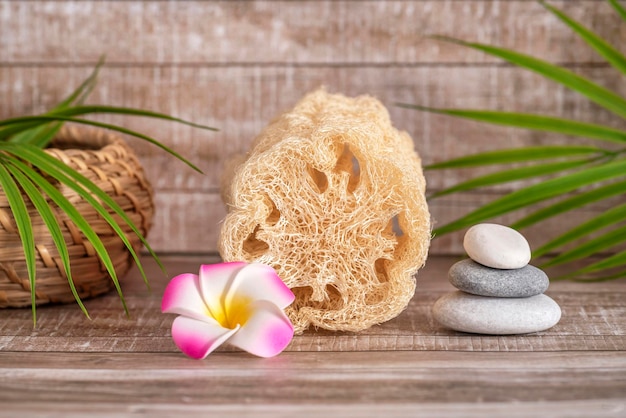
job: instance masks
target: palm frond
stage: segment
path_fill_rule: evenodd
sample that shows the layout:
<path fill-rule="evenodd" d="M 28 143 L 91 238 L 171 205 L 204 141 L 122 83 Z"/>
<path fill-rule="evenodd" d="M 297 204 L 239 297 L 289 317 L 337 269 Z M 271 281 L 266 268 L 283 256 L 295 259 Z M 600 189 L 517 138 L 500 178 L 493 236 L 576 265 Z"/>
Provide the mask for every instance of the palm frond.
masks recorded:
<path fill-rule="evenodd" d="M 621 6 L 617 0 L 608 0 L 609 2 L 613 7 L 621 18 L 626 22 L 626 10 Z"/>
<path fill-rule="evenodd" d="M 574 31 L 589 45 L 609 63 L 615 68 L 624 74 L 626 74 L 626 58 L 615 48 L 605 40 L 600 37 L 590 30 L 571 18 L 561 11 L 541 0 L 541 3 L 544 7 L 555 15 L 566 24 Z"/>
<path fill-rule="evenodd" d="M 595 188 L 591 190 L 577 193 L 570 197 L 565 198 L 553 204 L 538 210 L 513 223 L 511 227 L 515 229 L 523 229 L 542 221 L 568 212 L 586 205 L 612 197 L 623 194 L 626 189 L 626 181 L 620 181 Z M 535 256 L 543 255 L 537 252 Z"/>
<path fill-rule="evenodd" d="M 60 257 L 74 298 L 87 317 L 88 313 L 79 296 L 71 275 L 70 257 L 55 213 L 57 209 L 65 213 L 68 219 L 73 222 L 91 244 L 111 278 L 126 313 L 129 313 L 113 263 L 103 243 L 89 223 L 50 181 L 44 175 L 71 189 L 89 204 L 106 221 L 128 250 L 148 287 L 148 280 L 140 260 L 130 241 L 122 229 L 122 225 L 127 225 L 165 273 L 164 266 L 139 229 L 112 197 L 107 194 L 94 183 L 73 169 L 43 151 L 66 121 L 112 130 L 139 138 L 158 147 L 198 172 L 202 171 L 183 156 L 152 137 L 121 126 L 89 120 L 86 116 L 97 114 L 111 114 L 138 117 L 145 117 L 183 124 L 196 128 L 215 131 L 215 128 L 157 112 L 147 110 L 121 107 L 83 104 L 96 85 L 98 74 L 105 61 L 101 58 L 89 76 L 68 96 L 47 112 L 40 115 L 17 117 L 0 120 L 0 185 L 4 190 L 16 223 L 22 243 L 28 270 L 34 324 L 36 324 L 36 299 L 35 295 L 36 271 L 35 247 L 32 224 L 23 193 L 27 196 L 49 231 Z"/>
<path fill-rule="evenodd" d="M 481 51 L 505 60 L 517 66 L 529 69 L 570 89 L 585 96 L 590 100 L 619 116 L 626 119 L 626 99 L 584 77 L 562 67 L 537 58 L 508 49 L 478 43 L 466 42 L 454 38 L 438 36 L 434 38 L 441 40 L 454 43 Z"/>
<path fill-rule="evenodd" d="M 47 187 L 51 187 L 48 182 L 29 167 L 18 160 L 14 160 L 8 157 L 6 163 L 8 161 L 7 168 L 19 184 L 35 207 L 44 222 L 50 233 L 56 248 L 59 253 L 63 267 L 64 274 L 67 278 L 70 289 L 77 303 L 87 318 L 91 318 L 78 293 L 73 280 L 70 263 L 70 257 L 67 246 L 57 219 L 51 206 L 41 194 L 41 190 Z M 60 206 L 71 205 L 68 200 Z"/>
<path fill-rule="evenodd" d="M 626 159 L 621 159 L 616 161 L 597 166 L 559 177 L 547 180 L 540 183 L 519 189 L 491 202 L 455 221 L 434 230 L 434 235 L 439 235 L 465 228 L 477 223 L 550 199 L 578 189 L 590 184 L 622 176 L 626 171 Z"/>
<path fill-rule="evenodd" d="M 425 166 L 424 169 L 428 170 L 472 167 L 488 165 L 515 163 L 576 156 L 593 154 L 608 155 L 612 153 L 601 148 L 585 146 L 537 146 L 533 147 L 506 149 L 480 153 Z"/>
<path fill-rule="evenodd" d="M 26 165 L 21 165 L 22 170 L 29 173 L 29 177 L 50 197 L 78 228 L 92 245 L 110 276 L 119 295 L 125 311 L 129 315 L 128 310 L 113 263 L 105 247 L 100 238 L 80 212 L 51 184 L 34 170 L 29 170 Z M 0 144 L 0 148 L 31 163 L 36 167 L 41 169 L 64 185 L 71 188 L 92 205 L 114 230 L 123 241 L 137 263 L 139 260 L 125 235 L 116 222 L 95 198 L 90 194 L 96 191 L 92 188 L 80 186 L 61 172 L 57 171 L 46 163 L 47 158 L 55 160 L 37 147 L 24 145 L 17 147 L 11 144 Z M 64 167 L 66 171 L 74 171 L 63 163 L 56 161 Z M 138 267 L 143 271 L 139 262 Z M 23 156 L 29 155 L 28 159 Z"/>
<path fill-rule="evenodd" d="M 626 143 L 626 131 L 605 126 L 566 119 L 540 115 L 497 111 L 453 109 L 442 109 L 409 104 L 399 103 L 400 107 L 448 115 L 498 125 L 542 131 L 551 132 L 574 136 L 620 143 Z"/>
<path fill-rule="evenodd" d="M 573 145 L 562 146 L 536 146 L 511 150 L 490 151 L 436 163 L 424 168 L 428 170 L 455 169 L 516 163 L 536 163 L 527 167 L 539 167 L 538 176 L 550 173 L 553 166 L 558 177 L 545 179 L 540 183 L 520 188 L 486 204 L 464 216 L 434 230 L 436 236 L 459 230 L 484 221 L 542 203 L 547 204 L 511 224 L 513 228 L 522 229 L 589 204 L 626 194 L 626 148 L 602 148 Z M 585 221 L 553 238 L 533 252 L 534 257 L 545 256 L 550 253 L 558 253 L 547 260 L 546 266 L 570 263 L 606 251 L 614 251 L 626 242 L 626 227 L 622 225 L 626 214 L 626 204 L 620 204 L 591 219 Z M 621 144 L 626 143 L 626 131 L 614 127 L 544 115 L 485 110 L 459 109 L 446 109 L 399 103 L 402 107 L 499 125 L 548 132 Z M 515 66 L 533 71 L 583 96 L 620 117 L 626 120 L 626 99 L 589 79 L 560 66 L 519 52 L 500 47 L 464 41 L 448 37 L 436 36 L 438 40 L 455 43 L 502 59 Z M 626 58 L 616 47 L 554 6 L 539 1 L 545 8 L 559 19 L 612 66 L 620 72 L 626 75 Z M 456 192 L 469 191 L 503 181 L 513 181 L 533 177 L 531 171 L 524 168 L 502 168 L 490 174 L 464 181 L 438 193 L 434 197 Z M 608 270 L 626 266 L 626 253 L 622 251 L 585 266 L 561 278 L 578 279 L 586 281 L 607 280 L 625 276 L 626 271 L 610 274 L 600 274 Z M 625 22 L 626 12 L 617 0 L 607 0 Z M 584 156 L 589 160 L 585 166 L 569 167 L 567 162 Z M 538 164 L 545 159 L 556 159 L 556 163 Z M 589 238 L 589 233 L 602 235 Z M 563 170 L 558 170 L 558 164 L 563 164 Z M 601 233 L 606 228 L 610 231 Z"/>
<path fill-rule="evenodd" d="M 111 227 L 123 242 L 133 258 L 146 284 L 149 284 L 141 262 L 132 245 L 118 223 L 100 202 L 101 201 L 105 204 L 129 226 L 133 232 L 139 239 L 162 269 L 166 271 L 158 257 L 138 228 L 119 205 L 107 194 L 91 181 L 63 163 L 45 153 L 37 147 L 25 145 L 17 147 L 11 144 L 0 145 L 0 149 L 4 149 L 13 154 L 31 163 L 67 187 L 73 190 L 93 207 L 98 213 Z M 121 294 L 116 277 L 113 281 Z M 63 205 L 62 209 L 67 212 L 67 206 Z"/>
<path fill-rule="evenodd" d="M 600 261 L 594 263 L 576 271 L 572 273 L 572 276 L 576 276 L 586 274 L 593 273 L 604 270 L 622 266 L 626 265 L 626 251 L 621 251 Z M 621 272 L 622 277 L 626 274 L 625 272 Z"/>
<path fill-rule="evenodd" d="M 0 167 L 0 183 L 7 197 L 8 202 L 12 212 L 23 247 L 28 274 L 31 297 L 31 302 L 33 318 L 33 324 L 36 325 L 36 313 L 35 308 L 36 292 L 35 288 L 36 284 L 35 278 L 36 274 L 36 261 L 34 235 L 32 224 L 26 204 L 17 184 L 5 166 L 6 157 L 4 155 Z"/>
<path fill-rule="evenodd" d="M 558 237 L 543 245 L 534 251 L 533 255 L 536 257 L 544 255 L 557 248 L 562 247 L 576 240 L 587 236 L 596 231 L 619 223 L 626 219 L 626 204 L 622 204 L 609 209 L 596 217 L 580 224 Z"/>
<path fill-rule="evenodd" d="M 626 241 L 626 226 L 621 226 L 602 235 L 589 240 L 571 250 L 566 251 L 554 257 L 542 265 L 546 267 L 555 266 L 582 259 L 594 254 L 598 253 L 603 250 L 610 249 Z"/>
<path fill-rule="evenodd" d="M 478 188 L 500 184 L 525 179 L 538 177 L 561 172 L 572 169 L 593 161 L 593 159 L 585 159 L 583 160 L 563 161 L 554 163 L 542 164 L 538 164 L 499 171 L 498 172 L 474 178 L 438 192 L 430 196 L 430 198 L 438 197 L 462 191 L 474 190 Z"/>
<path fill-rule="evenodd" d="M 94 121 L 86 119 L 62 116 L 56 115 L 25 116 L 13 118 L 0 121 L 0 127 L 23 122 L 43 123 L 63 121 L 64 122 L 71 122 L 113 130 L 118 132 L 137 137 L 158 147 L 177 158 L 196 171 L 202 173 L 200 169 L 180 154 L 156 140 L 139 132 L 135 131 L 116 125 Z M 27 144 L 41 146 L 38 144 L 24 143 Z"/>
<path fill-rule="evenodd" d="M 0 140 L 8 140 L 18 143 L 25 143 L 23 142 L 38 144 L 43 147 L 51 141 L 62 126 L 63 122 L 53 122 L 41 124 L 34 124 L 26 122 L 26 123 L 14 125 L 0 130 Z M 75 104 L 82 105 L 95 86 L 97 81 L 97 77 L 100 70 L 104 63 L 104 57 L 101 57 L 92 72 L 77 89 L 47 113 L 51 113 L 72 107 Z"/>

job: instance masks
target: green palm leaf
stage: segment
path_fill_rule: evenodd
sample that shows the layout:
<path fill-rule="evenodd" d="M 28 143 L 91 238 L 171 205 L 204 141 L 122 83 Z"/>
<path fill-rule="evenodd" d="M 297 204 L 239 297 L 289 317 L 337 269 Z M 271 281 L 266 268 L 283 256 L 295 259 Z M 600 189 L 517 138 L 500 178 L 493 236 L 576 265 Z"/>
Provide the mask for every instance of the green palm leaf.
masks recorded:
<path fill-rule="evenodd" d="M 626 241 L 626 226 L 622 226 L 593 239 L 589 240 L 573 249 L 560 254 L 543 264 L 544 267 L 554 266 L 582 259 L 598 252 L 615 247 L 617 245 Z"/>
<path fill-rule="evenodd" d="M 444 109 L 399 103 L 398 105 L 401 107 L 459 117 L 499 125 L 536 130 L 544 131 L 621 143 L 626 143 L 626 131 L 604 126 L 565 119 L 540 115 L 494 111 L 480 110 Z"/>
<path fill-rule="evenodd" d="M 450 223 L 434 230 L 434 234 L 442 234 L 458 230 L 472 225 L 519 209 L 563 194 L 593 183 L 621 176 L 626 172 L 626 159 L 621 159 L 616 161 L 593 167 L 560 177 L 547 180 L 541 183 L 523 188 L 493 201 L 476 210 L 456 221 Z"/>
<path fill-rule="evenodd" d="M 585 274 L 592 273 L 603 270 L 609 269 L 626 265 L 626 251 L 621 251 L 609 257 L 578 270 L 572 273 L 571 276 L 575 276 Z M 616 277 L 626 277 L 626 272 L 620 272 Z"/>
<path fill-rule="evenodd" d="M 522 229 L 544 220 L 567 212 L 594 202 L 618 195 L 623 194 L 626 189 L 626 181 L 622 181 L 615 183 L 611 183 L 586 192 L 582 192 L 539 210 L 511 224 L 511 227 L 515 229 Z M 543 254 L 535 252 L 535 257 Z"/>
<path fill-rule="evenodd" d="M 550 5 L 542 1 L 541 4 L 554 14 L 574 31 L 614 67 L 626 75 L 626 58 L 616 49 L 602 38 L 583 26 L 578 22 L 572 19 L 561 11 Z"/>
<path fill-rule="evenodd" d="M 489 186 L 523 179 L 536 177 L 565 171 L 582 165 L 593 160 L 576 160 L 574 161 L 568 161 L 545 164 L 540 164 L 500 171 L 495 173 L 475 178 L 458 184 L 452 187 L 443 190 L 432 195 L 431 198 L 438 197 L 461 191 L 473 190 L 477 188 Z"/>
<path fill-rule="evenodd" d="M 425 166 L 425 170 L 456 168 L 461 168 L 500 164 L 514 163 L 566 157 L 581 155 L 596 154 L 607 155 L 607 151 L 601 148 L 584 146 L 537 146 L 533 147 L 507 149 L 481 153 L 463 157 Z"/>
<path fill-rule="evenodd" d="M 548 204 L 513 223 L 512 228 L 521 229 L 588 204 L 626 193 L 626 148 L 587 149 L 573 145 L 561 148 L 552 146 L 522 148 L 518 150 L 501 150 L 471 155 L 426 166 L 426 169 L 449 169 L 544 160 L 552 158 L 570 161 L 570 157 L 587 155 L 594 163 L 575 172 L 563 170 L 559 177 L 546 180 L 541 183 L 519 189 L 487 204 L 452 222 L 434 230 L 434 234 L 444 234 L 543 202 Z M 411 104 L 398 104 L 403 107 L 505 126 L 543 131 L 624 144 L 626 140 L 626 130 L 613 127 L 542 115 L 501 111 L 435 108 Z M 578 93 L 626 120 L 626 99 L 586 78 L 559 66 L 509 49 L 438 36 L 437 39 L 471 48 L 502 59 L 516 66 L 533 71 Z M 535 257 L 556 251 L 603 228 L 614 227 L 615 229 L 599 238 L 590 239 L 551 260 L 548 265 L 568 263 L 616 246 L 626 241 L 621 235 L 626 227 L 617 227 L 626 217 L 626 204 L 617 206 L 594 218 L 579 225 L 551 240 L 533 253 Z M 555 7 L 540 1 L 543 6 L 563 22 L 612 66 L 626 75 L 626 58 L 617 48 Z M 511 181 L 531 177 L 527 170 L 514 168 L 501 170 L 491 174 L 458 184 L 436 195 L 472 190 L 502 180 Z M 598 277 L 597 273 L 606 269 L 619 267 L 626 264 L 626 255 L 622 252 L 575 271 L 578 275 L 593 273 L 595 277 L 584 280 L 608 280 L 626 275 L 626 271 Z M 607 0 L 625 22 L 626 12 L 617 0 Z M 538 165 L 550 172 L 550 164 Z"/>
<path fill-rule="evenodd" d="M 31 143 L 46 144 L 50 142 L 62 126 L 63 122 L 36 124 L 29 122 L 15 125 L 0 131 L 0 140 L 6 140 L 10 138 L 11 142 L 22 143 L 26 142 Z M 96 80 L 100 69 L 104 63 L 104 57 L 101 57 L 91 74 L 83 82 L 78 88 L 56 106 L 49 113 L 68 108 L 75 104 L 83 104 L 84 101 L 96 85 Z"/>
<path fill-rule="evenodd" d="M 550 241 L 534 251 L 533 255 L 536 257 L 544 255 L 550 251 L 563 246 L 578 239 L 582 238 L 598 230 L 618 223 L 626 219 L 626 203 L 612 208 L 606 211 L 602 214 L 573 228 L 560 236 Z"/>
<path fill-rule="evenodd" d="M 54 121 L 48 120 L 33 121 L 31 120 L 21 121 L 20 118 L 10 118 L 1 121 L 4 127 L 0 127 L 0 141 L 9 141 L 19 143 L 26 143 L 31 141 L 31 138 L 36 136 L 41 132 L 49 128 L 49 126 Z"/>
<path fill-rule="evenodd" d="M 619 4 L 617 0 L 608 0 L 609 2 L 621 17 L 626 23 L 626 10 Z"/>
<path fill-rule="evenodd" d="M 20 185 L 31 201 L 46 225 L 60 256 L 65 274 L 72 293 L 77 303 L 85 315 L 90 318 L 88 311 L 82 302 L 73 281 L 70 265 L 70 258 L 66 242 L 56 217 L 52 209 L 40 192 L 42 178 L 37 176 L 30 168 L 22 163 L 18 160 L 9 160 L 11 164 L 7 164 L 7 168 Z M 35 178 L 29 178 L 29 174 Z M 36 181 L 40 186 L 35 185 Z M 71 205 L 68 200 L 67 204 Z"/>
<path fill-rule="evenodd" d="M 78 228 L 85 236 L 86 239 L 91 243 L 110 276 L 122 303 L 124 310 L 128 316 L 129 313 L 114 267 L 113 263 L 105 247 L 100 238 L 83 216 L 60 191 L 34 170 L 23 164 L 16 163 L 50 198 L 68 217 Z M 142 267 L 135 253 L 125 235 L 116 222 L 100 204 L 98 201 L 91 196 L 89 188 L 83 188 L 65 178 L 62 174 L 52 171 L 46 169 L 46 172 L 66 186 L 70 187 L 74 190 L 92 205 L 104 219 L 108 222 L 123 241 L 126 246 L 138 265 L 139 270 L 145 275 Z M 47 154 L 37 148 L 33 149 L 47 156 Z M 38 158 L 34 158 L 33 164 L 40 166 L 37 162 Z"/>
<path fill-rule="evenodd" d="M 36 263 L 34 235 L 31 221 L 27 207 L 22 195 L 14 179 L 5 166 L 7 156 L 3 156 L 0 166 L 0 186 L 2 186 L 12 212 L 23 247 L 28 274 L 31 296 L 31 303 L 33 319 L 33 325 L 36 325 L 36 307 L 35 309 L 36 293 L 35 289 Z"/>
<path fill-rule="evenodd" d="M 71 121 L 81 123 L 87 123 L 82 119 L 76 119 L 73 117 L 90 114 L 117 114 L 121 115 L 146 117 L 180 123 L 189 126 L 214 131 L 218 130 L 212 127 L 187 121 L 183 119 L 156 112 L 146 110 L 118 107 L 89 105 L 91 106 L 76 106 L 60 108 L 49 112 L 44 116 L 52 118 L 51 120 Z M 112 125 L 109 125 L 109 129 L 117 130 L 140 138 L 160 147 L 180 159 L 183 159 L 170 149 L 163 146 L 157 141 L 144 135 Z M 27 142 L 44 148 L 52 140 L 53 136 L 47 135 L 38 135 L 34 137 L 27 138 L 21 142 Z M 40 117 L 35 120 L 31 123 L 49 123 Z M 12 138 L 11 138 L 12 142 L 20 142 Z M 191 165 L 197 171 L 198 169 Z"/>
<path fill-rule="evenodd" d="M 33 321 L 36 321 L 35 310 L 35 251 L 29 214 L 19 188 L 26 194 L 49 230 L 61 259 L 73 295 L 83 312 L 88 315 L 71 278 L 70 257 L 54 211 L 48 200 L 55 204 L 78 228 L 92 245 L 110 276 L 127 314 L 128 310 L 112 262 L 102 241 L 85 219 L 63 195 L 44 176 L 51 178 L 71 189 L 92 206 L 120 238 L 133 258 L 145 282 L 149 286 L 145 272 L 136 252 L 121 226 L 127 225 L 165 273 L 164 266 L 141 232 L 115 200 L 87 178 L 42 150 L 53 138 L 64 122 L 73 122 L 112 130 L 137 137 L 158 147 L 182 161 L 196 171 L 201 172 L 199 168 L 176 152 L 151 137 L 120 126 L 88 120 L 81 117 L 98 113 L 146 117 L 185 124 L 193 127 L 216 131 L 211 127 L 191 122 L 164 114 L 147 110 L 110 106 L 84 105 L 85 100 L 95 86 L 98 73 L 104 62 L 102 57 L 87 79 L 67 97 L 51 110 L 41 115 L 11 118 L 0 121 L 0 187 L 4 188 L 17 224 L 24 249 L 31 289 Z"/>
<path fill-rule="evenodd" d="M 505 60 L 517 66 L 523 67 L 538 73 L 543 76 L 559 83 L 570 89 L 583 95 L 599 105 L 619 116 L 626 119 L 626 100 L 618 95 L 603 87 L 591 81 L 564 68 L 536 58 L 514 51 L 506 49 L 478 43 L 466 42 L 452 38 L 438 36 L 434 38 L 458 44 L 478 50 Z"/>
<path fill-rule="evenodd" d="M 70 107 L 73 103 L 83 104 L 86 99 L 95 87 L 97 83 L 97 78 L 100 70 L 104 64 L 105 60 L 105 56 L 101 56 L 91 73 L 83 82 L 80 86 L 65 99 L 58 104 L 53 110 Z"/>
<path fill-rule="evenodd" d="M 30 162 L 66 186 L 72 189 L 88 202 L 113 229 L 126 246 L 134 260 L 147 286 L 148 284 L 147 277 L 139 258 L 127 237 L 117 222 L 99 201 L 103 202 L 112 210 L 130 227 L 159 265 L 164 272 L 164 267 L 155 253 L 137 227 L 116 202 L 96 185 L 84 176 L 42 151 L 38 147 L 24 145 L 19 147 L 11 144 L 5 144 L 3 148 L 25 160 Z M 62 209 L 67 209 L 64 205 Z"/>
<path fill-rule="evenodd" d="M 17 143 L 32 143 L 36 144 L 39 143 L 50 142 L 63 126 L 63 122 L 50 122 L 46 123 L 40 123 L 36 125 L 32 124 L 28 124 L 28 126 L 34 126 L 24 131 L 19 132 L 24 127 L 18 126 L 11 127 L 0 133 L 0 137 L 3 135 L 12 142 Z M 12 132 L 15 132 L 16 130 L 20 133 L 13 135 Z"/>
<path fill-rule="evenodd" d="M 119 107 L 96 105 L 83 105 L 79 106 L 74 106 L 50 112 L 50 115 L 55 115 L 69 117 L 80 116 L 80 115 L 101 113 L 106 114 L 117 114 L 135 116 L 147 117 L 180 123 L 189 126 L 213 131 L 217 131 L 217 129 L 209 126 L 192 122 L 165 114 L 147 110 L 138 109 L 123 107 Z"/>
<path fill-rule="evenodd" d="M 24 171 L 29 173 L 29 177 L 49 196 L 79 229 L 93 246 L 100 259 L 111 277 L 123 305 L 125 312 L 129 313 L 113 264 L 105 247 L 98 235 L 75 207 L 52 185 L 44 178 L 35 171 L 24 166 L 20 166 Z M 20 151 L 13 153 L 24 159 L 23 154 L 29 155 L 27 151 L 33 152 L 28 160 L 34 165 L 44 170 L 49 175 L 61 183 L 77 192 L 80 196 L 92 205 L 114 230 L 127 247 L 145 278 L 145 274 L 134 249 L 117 223 L 108 212 L 91 194 L 95 191 L 83 185 L 79 185 L 61 172 L 51 169 L 45 161 L 46 157 L 55 160 L 37 147 L 29 147 L 29 151 L 25 145 L 16 148 Z M 1 148 L 7 150 L 14 151 L 16 147 L 5 143 Z M 59 162 L 69 171 L 73 170 Z"/>
<path fill-rule="evenodd" d="M 192 163 L 181 155 L 158 141 L 146 135 L 132 130 L 115 125 L 77 118 L 54 115 L 42 115 L 40 116 L 30 116 L 7 119 L 3 121 L 0 121 L 0 127 L 12 124 L 16 121 L 19 122 L 25 122 L 29 121 L 36 122 L 51 122 L 56 121 L 71 122 L 93 126 L 113 130 L 142 139 L 158 147 L 174 156 L 196 171 L 202 174 L 202 171 Z"/>

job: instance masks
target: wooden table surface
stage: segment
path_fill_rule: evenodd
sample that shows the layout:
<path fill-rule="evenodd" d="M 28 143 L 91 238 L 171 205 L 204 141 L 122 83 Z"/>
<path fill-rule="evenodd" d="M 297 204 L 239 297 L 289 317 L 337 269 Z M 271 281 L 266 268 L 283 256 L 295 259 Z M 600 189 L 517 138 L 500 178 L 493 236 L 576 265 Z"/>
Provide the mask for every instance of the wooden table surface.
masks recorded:
<path fill-rule="evenodd" d="M 86 302 L 93 320 L 86 319 L 75 305 L 39 307 L 37 326 L 34 330 L 29 309 L 0 310 L 0 416 L 13 417 L 31 416 L 66 417 L 87 416 L 262 416 L 280 417 L 329 416 L 535 417 L 626 417 L 626 280 L 591 284 L 554 282 L 547 293 L 559 303 L 564 313 L 559 324 L 545 332 L 514 336 L 481 336 L 449 331 L 434 322 L 429 309 L 437 298 L 452 288 L 446 279 L 446 271 L 456 259 L 433 256 L 418 276 L 418 290 L 407 310 L 394 320 L 360 333 L 334 333 L 313 330 L 294 338 L 287 350 L 275 358 L 262 359 L 225 347 L 201 361 L 189 359 L 179 352 L 171 340 L 170 328 L 174 315 L 160 314 L 160 299 L 167 279 L 147 260 L 152 290 L 148 291 L 135 270 L 124 281 L 124 290 L 132 315 L 127 318 L 115 293 Z M 169 275 L 197 271 L 200 264 L 217 261 L 209 258 L 165 258 Z"/>

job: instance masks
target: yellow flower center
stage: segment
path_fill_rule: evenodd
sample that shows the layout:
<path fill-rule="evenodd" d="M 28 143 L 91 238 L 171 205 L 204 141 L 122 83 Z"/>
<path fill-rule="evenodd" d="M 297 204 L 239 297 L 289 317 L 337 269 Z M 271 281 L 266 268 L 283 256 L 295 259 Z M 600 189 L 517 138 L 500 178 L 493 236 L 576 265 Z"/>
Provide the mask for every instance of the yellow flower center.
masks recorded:
<path fill-rule="evenodd" d="M 230 303 L 223 302 L 222 307 L 223 309 L 218 312 L 212 312 L 214 319 L 223 327 L 229 329 L 233 329 L 237 327 L 237 325 L 242 326 L 248 321 L 252 313 L 250 307 L 251 300 L 248 298 L 234 296 Z"/>

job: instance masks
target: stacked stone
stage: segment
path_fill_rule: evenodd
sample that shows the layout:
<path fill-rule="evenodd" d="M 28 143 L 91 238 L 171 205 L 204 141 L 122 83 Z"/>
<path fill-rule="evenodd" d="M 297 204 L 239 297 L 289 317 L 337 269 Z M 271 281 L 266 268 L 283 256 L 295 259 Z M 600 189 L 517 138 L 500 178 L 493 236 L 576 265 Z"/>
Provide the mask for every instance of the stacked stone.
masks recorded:
<path fill-rule="evenodd" d="M 448 275 L 450 282 L 459 290 L 442 296 L 433 307 L 433 316 L 441 324 L 454 330 L 473 333 L 502 335 L 530 333 L 545 330 L 555 325 L 561 318 L 561 309 L 554 300 L 543 294 L 549 286 L 549 279 L 543 271 L 529 264 L 531 252 L 528 242 L 520 233 L 511 228 L 495 224 L 478 224 L 469 229 L 464 237 L 463 246 L 470 258 L 454 264 L 450 269 Z"/>

